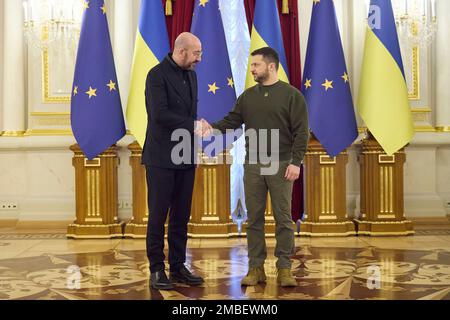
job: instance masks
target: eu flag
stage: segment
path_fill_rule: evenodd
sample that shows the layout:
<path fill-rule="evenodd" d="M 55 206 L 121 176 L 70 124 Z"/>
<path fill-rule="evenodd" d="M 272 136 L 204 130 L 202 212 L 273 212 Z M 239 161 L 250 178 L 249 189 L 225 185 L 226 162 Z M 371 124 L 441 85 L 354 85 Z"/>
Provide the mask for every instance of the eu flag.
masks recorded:
<path fill-rule="evenodd" d="M 72 93 L 71 110 L 71 120 L 72 130 L 79 145 L 88 159 L 94 158 L 122 138 L 126 133 L 112 50 L 106 14 L 106 7 L 103 0 L 84 1 L 84 13 L 76 63 Z"/>
<path fill-rule="evenodd" d="M 335 156 L 352 144 L 358 135 L 357 126 L 349 82 L 349 78 L 340 36 L 333 0 L 322 0 L 318 2 L 314 1 L 312 13 L 302 87 L 302 91 L 307 102 L 310 127 L 315 135 L 331 157 Z"/>
<path fill-rule="evenodd" d="M 202 43 L 203 56 L 202 57 L 202 62 L 197 65 L 196 70 L 198 78 L 198 117 L 206 120 L 211 123 L 221 120 L 232 108 L 236 100 L 236 96 L 233 79 L 222 20 L 219 8 L 218 0 L 212 0 L 208 1 L 200 0 L 196 0 L 196 4 L 191 28 L 191 32 L 197 36 Z M 212 150 L 213 153 L 206 155 L 211 156 L 223 150 Z M 222 149 L 229 146 L 220 144 Z"/>

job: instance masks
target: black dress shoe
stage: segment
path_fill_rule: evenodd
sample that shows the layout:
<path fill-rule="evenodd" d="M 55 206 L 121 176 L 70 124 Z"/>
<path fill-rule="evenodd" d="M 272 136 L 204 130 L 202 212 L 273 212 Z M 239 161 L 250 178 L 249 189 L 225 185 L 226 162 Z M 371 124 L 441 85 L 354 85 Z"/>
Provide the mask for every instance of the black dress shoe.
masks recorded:
<path fill-rule="evenodd" d="M 202 277 L 194 275 L 184 266 L 177 271 L 171 271 L 170 274 L 170 280 L 174 282 L 178 282 L 193 286 L 197 286 L 202 284 L 204 281 Z"/>
<path fill-rule="evenodd" d="M 159 271 L 157 272 L 151 273 L 150 281 L 151 285 L 152 288 L 158 290 L 169 290 L 174 289 L 174 286 L 172 282 L 168 279 L 164 270 L 163 271 Z"/>

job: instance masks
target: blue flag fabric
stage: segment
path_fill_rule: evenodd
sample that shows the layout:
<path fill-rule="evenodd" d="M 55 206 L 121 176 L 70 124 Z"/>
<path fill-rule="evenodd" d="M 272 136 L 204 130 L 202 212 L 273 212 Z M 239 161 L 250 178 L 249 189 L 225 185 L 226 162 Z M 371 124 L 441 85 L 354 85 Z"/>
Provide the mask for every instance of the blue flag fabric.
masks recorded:
<path fill-rule="evenodd" d="M 71 124 L 74 135 L 80 147 L 88 159 L 92 159 L 114 144 L 123 137 L 126 133 L 118 85 L 106 14 L 106 8 L 103 0 L 85 1 L 85 6 L 74 76 L 71 106 Z"/>
<path fill-rule="evenodd" d="M 354 142 L 358 135 L 357 126 L 350 87 L 349 79 L 336 16 L 333 0 L 323 0 L 319 2 L 314 2 L 313 6 L 305 65 L 303 77 L 302 90 L 308 105 L 309 121 L 312 131 L 331 157 L 334 157 Z"/>
<path fill-rule="evenodd" d="M 203 1 L 197 0 L 195 5 L 194 14 L 191 27 L 191 32 L 201 40 L 203 53 L 202 60 L 197 66 L 196 69 L 198 80 L 198 117 L 206 120 L 211 123 L 221 120 L 232 108 L 236 100 L 233 77 L 226 43 L 226 39 L 219 7 L 218 0 Z M 213 139 L 211 140 L 217 148 L 210 153 L 205 150 L 208 156 L 213 156 L 229 146 L 224 144 L 215 144 Z M 205 148 L 209 143 L 205 142 L 202 147 Z"/>

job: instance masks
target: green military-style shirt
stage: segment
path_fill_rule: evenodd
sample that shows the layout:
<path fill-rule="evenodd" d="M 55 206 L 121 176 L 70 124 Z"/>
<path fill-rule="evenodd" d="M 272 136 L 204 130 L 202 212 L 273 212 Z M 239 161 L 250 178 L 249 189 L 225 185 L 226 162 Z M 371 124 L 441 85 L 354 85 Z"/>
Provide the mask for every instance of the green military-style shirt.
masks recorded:
<path fill-rule="evenodd" d="M 257 144 L 249 143 L 249 136 L 246 134 L 246 162 L 250 159 L 260 159 L 259 151 L 272 157 L 273 153 L 270 152 L 272 143 L 270 129 L 279 129 L 279 150 L 273 150 L 278 153 L 279 161 L 291 160 L 292 165 L 300 166 L 306 153 L 309 136 L 308 116 L 305 99 L 299 90 L 287 83 L 280 80 L 274 84 L 266 86 L 258 84 L 244 91 L 237 101 L 231 112 L 222 120 L 212 124 L 213 128 L 219 130 L 223 133 L 230 129 L 238 129 L 245 123 L 245 130 L 253 129 L 260 134 L 258 130 L 263 129 L 267 129 L 267 150 L 261 150 L 259 135 Z"/>

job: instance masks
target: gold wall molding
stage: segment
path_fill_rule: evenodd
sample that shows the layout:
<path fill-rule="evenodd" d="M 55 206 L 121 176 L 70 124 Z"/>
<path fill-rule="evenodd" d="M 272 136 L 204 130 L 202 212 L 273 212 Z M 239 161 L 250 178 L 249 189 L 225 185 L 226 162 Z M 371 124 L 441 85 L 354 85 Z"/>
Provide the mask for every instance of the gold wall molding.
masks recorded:
<path fill-rule="evenodd" d="M 418 46 L 415 46 L 412 50 L 412 70 L 411 68 L 412 74 L 412 91 L 408 92 L 408 96 L 409 100 L 420 100 L 420 50 Z"/>
<path fill-rule="evenodd" d="M 49 55 L 47 49 L 42 52 L 42 96 L 44 103 L 70 104 L 71 100 L 71 95 L 63 96 L 52 96 L 50 90 L 50 76 Z"/>
<path fill-rule="evenodd" d="M 29 117 L 29 127 L 24 136 L 30 136 L 61 135 L 63 136 L 68 135 L 72 135 L 72 132 L 70 128 L 71 124 L 70 113 L 68 112 L 56 112 L 53 111 L 49 112 L 30 112 Z"/>
<path fill-rule="evenodd" d="M 411 109 L 411 112 L 414 113 L 431 113 L 432 111 L 432 109 L 428 107 L 421 107 L 419 108 L 415 108 Z"/>
<path fill-rule="evenodd" d="M 1 134 L 2 137 L 23 137 L 25 135 L 25 131 L 3 131 Z"/>
<path fill-rule="evenodd" d="M 425 113 L 419 112 L 421 113 L 412 113 L 413 123 L 424 123 L 427 125 L 431 126 L 429 123 L 431 122 L 430 115 L 430 113 Z M 417 128 L 417 125 L 416 126 Z"/>
<path fill-rule="evenodd" d="M 422 132 L 434 133 L 443 132 L 450 132 L 450 126 L 445 127 L 439 126 L 440 127 L 436 127 L 429 125 L 425 126 L 415 126 L 413 131 L 417 133 Z M 359 134 L 364 133 L 367 131 L 367 128 L 365 127 L 359 127 L 358 130 Z"/>
<path fill-rule="evenodd" d="M 434 133 L 439 132 L 436 128 L 430 125 L 431 126 L 417 126 L 414 128 L 415 132 L 429 132 Z"/>
<path fill-rule="evenodd" d="M 73 133 L 71 129 L 28 129 L 23 136 L 73 136 Z"/>
<path fill-rule="evenodd" d="M 71 122 L 69 118 L 41 118 L 37 119 L 32 119 L 35 121 L 33 121 L 35 125 L 44 126 L 70 126 L 71 124 Z"/>
<path fill-rule="evenodd" d="M 42 117 L 47 116 L 70 116 L 70 112 L 30 112 L 30 116 Z"/>

